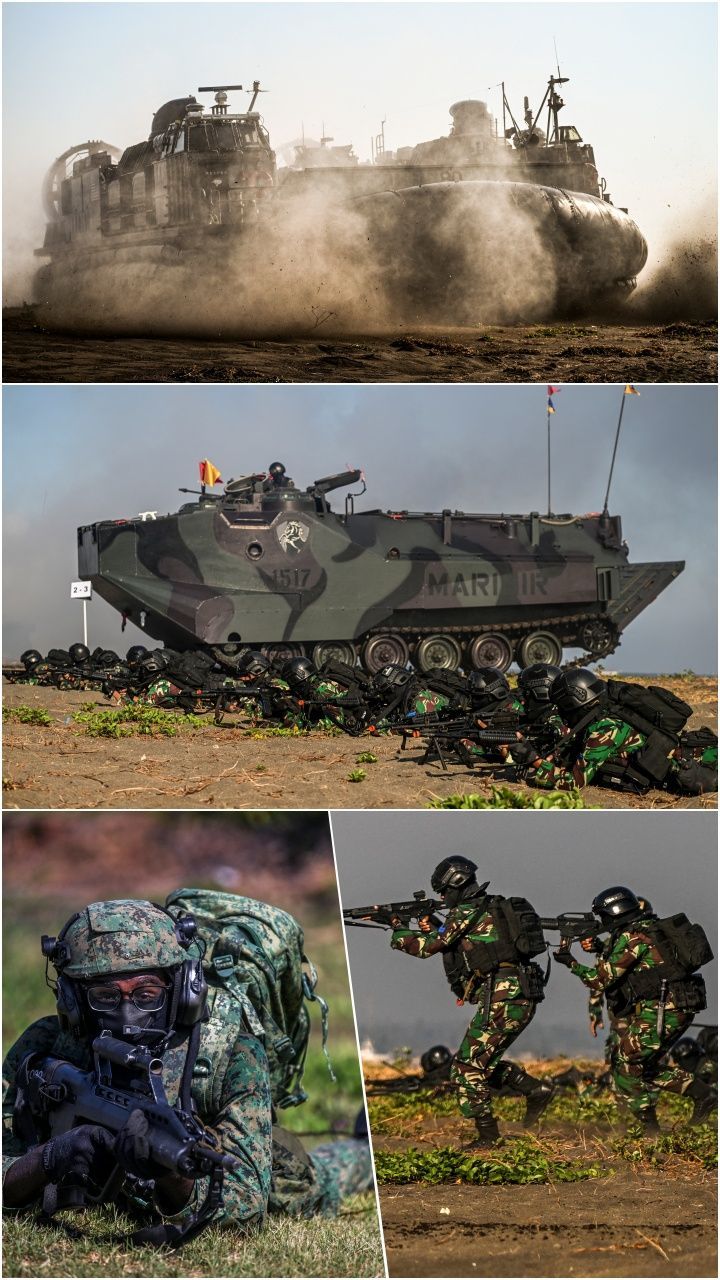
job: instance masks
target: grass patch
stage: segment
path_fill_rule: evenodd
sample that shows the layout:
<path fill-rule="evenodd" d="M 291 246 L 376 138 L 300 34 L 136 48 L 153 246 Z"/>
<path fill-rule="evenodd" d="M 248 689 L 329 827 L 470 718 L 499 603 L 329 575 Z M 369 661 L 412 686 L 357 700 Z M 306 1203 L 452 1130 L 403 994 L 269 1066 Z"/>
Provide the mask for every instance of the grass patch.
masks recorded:
<path fill-rule="evenodd" d="M 553 791 L 539 794 L 524 792 L 517 792 L 507 787 L 498 787 L 492 786 L 490 797 L 474 793 L 468 794 L 455 794 L 445 798 L 435 798 L 428 803 L 427 808 L 442 809 L 582 809 L 597 807 L 587 805 L 577 789 L 569 792 Z"/>
<path fill-rule="evenodd" d="M 60 1232 L 39 1225 L 31 1214 L 8 1215 L 4 1221 L 3 1246 L 3 1268 L 5 1276 L 62 1277 L 111 1276 L 117 1277 L 234 1276 L 252 1277 L 321 1276 L 374 1276 L 383 1274 L 382 1253 L 373 1192 L 347 1200 L 338 1218 L 301 1221 L 273 1216 L 259 1233 L 248 1236 L 236 1230 L 209 1229 L 177 1253 L 161 1252 L 138 1246 L 129 1249 L 106 1241 L 107 1236 L 132 1230 L 137 1224 L 108 1208 L 92 1209 L 73 1221 L 81 1226 L 84 1238 L 72 1241 Z"/>
<path fill-rule="evenodd" d="M 363 751 L 356 756 L 356 764 L 364 764 L 368 763 L 370 764 L 377 763 L 378 757 L 370 751 Z"/>
<path fill-rule="evenodd" d="M 359 769 L 352 770 L 347 776 L 347 780 L 352 783 L 359 783 L 365 780 L 367 776 L 366 770 Z"/>
<path fill-rule="evenodd" d="M 678 1157 L 696 1164 L 707 1170 L 716 1169 L 718 1161 L 717 1133 L 713 1125 L 704 1124 L 697 1126 L 686 1126 L 652 1139 L 644 1138 L 638 1133 L 617 1139 L 612 1143 L 612 1148 L 622 1159 L 635 1163 L 647 1163 L 658 1168 Z"/>
<path fill-rule="evenodd" d="M 467 1154 L 450 1147 L 421 1151 L 412 1147 L 403 1152 L 375 1152 L 375 1159 L 378 1181 L 382 1183 L 466 1183 L 474 1185 L 519 1184 L 558 1182 L 573 1182 L 606 1176 L 606 1171 L 598 1164 L 556 1159 L 529 1137 L 503 1141 L 503 1146 L 484 1155 Z"/>
<path fill-rule="evenodd" d="M 84 727 L 85 734 L 92 737 L 118 738 L 137 735 L 160 736 L 176 736 L 180 728 L 198 729 L 203 722 L 196 715 L 173 712 L 157 708 L 138 705 L 112 709 L 97 708 L 92 704 L 83 704 L 83 708 L 74 714 L 73 720 Z"/>
<path fill-rule="evenodd" d="M 13 708 L 3 708 L 3 721 L 13 722 L 37 726 L 47 726 L 52 724 L 52 718 L 48 712 L 41 708 L 35 708 L 22 704 Z"/>

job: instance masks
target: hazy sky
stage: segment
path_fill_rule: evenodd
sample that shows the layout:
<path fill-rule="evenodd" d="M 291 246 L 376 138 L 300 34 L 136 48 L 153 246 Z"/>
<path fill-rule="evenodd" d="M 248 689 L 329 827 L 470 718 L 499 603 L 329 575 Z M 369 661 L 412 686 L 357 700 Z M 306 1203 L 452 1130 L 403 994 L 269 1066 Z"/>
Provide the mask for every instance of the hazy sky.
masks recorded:
<path fill-rule="evenodd" d="M 546 395 L 544 387 L 486 386 L 251 386 L 5 387 L 4 392 L 4 656 L 11 659 L 27 647 L 65 646 L 81 636 L 81 607 L 69 599 L 69 582 L 77 575 L 76 526 L 98 520 L 128 517 L 145 510 L 173 511 L 183 500 L 177 488 L 198 486 L 197 462 L 207 455 L 227 478 L 282 460 L 299 486 L 348 466 L 364 468 L 369 490 L 360 508 L 526 512 L 546 509 Z M 688 668 L 707 673 L 716 670 L 716 500 L 717 444 L 715 387 L 647 387 L 627 401 L 610 505 L 620 515 L 633 562 L 686 559 L 685 571 L 628 629 L 611 663 L 616 670 L 663 672 Z M 580 513 L 601 508 L 622 390 L 618 387 L 573 386 L 557 394 L 553 429 L 553 505 L 556 512 Z M 123 649 L 142 637 L 131 625 L 121 635 L 119 615 L 98 598 L 90 604 L 90 643 Z"/>
<path fill-rule="evenodd" d="M 15 265 L 21 257 L 28 275 L 33 266 L 29 251 L 43 237 L 39 187 L 48 164 L 70 146 L 98 137 L 122 148 L 147 138 L 153 111 L 167 99 L 195 92 L 200 84 L 262 82 L 269 92 L 259 101 L 276 150 L 302 135 L 319 138 L 323 125 L 338 143 L 353 142 L 362 160 L 370 157 L 370 141 L 386 118 L 386 144 L 393 149 L 449 132 L 448 106 L 460 99 L 479 96 L 500 112 L 499 82 L 504 79 L 516 117 L 526 93 L 538 107 L 549 75 L 556 70 L 552 38 L 556 38 L 562 73 L 567 75 L 565 123 L 573 123 L 594 146 L 599 169 L 616 204 L 628 206 L 651 243 L 651 259 L 661 241 L 684 230 L 702 207 L 713 217 L 716 146 L 716 6 L 711 3 L 412 3 L 4 4 L 5 237 Z M 234 106 L 248 102 L 237 94 Z"/>
<path fill-rule="evenodd" d="M 392 813 L 337 812 L 330 817 L 343 907 L 411 898 L 417 888 L 431 894 L 430 876 L 438 861 L 454 852 L 478 863 L 478 880 L 490 879 L 490 891 L 527 897 L 542 916 L 570 910 L 590 910 L 594 895 L 613 884 L 624 884 L 650 899 L 660 917 L 682 911 L 703 925 L 717 955 L 717 819 L 716 814 L 618 811 L 546 813 L 445 811 Z M 360 1039 L 370 1039 L 382 1053 L 405 1044 L 419 1052 L 440 1041 L 455 1051 L 474 1009 L 457 1006 L 445 980 L 441 956 L 419 960 L 390 950 L 388 935 L 352 927 L 346 933 Z M 532 1024 L 519 1041 L 517 1052 L 602 1054 L 602 1040 L 593 1040 L 587 1027 L 587 988 L 564 968 L 554 965 L 545 997 Z M 717 966 L 714 962 L 703 970 L 708 989 L 708 1011 L 698 1019 L 712 1022 L 717 1000 Z"/>

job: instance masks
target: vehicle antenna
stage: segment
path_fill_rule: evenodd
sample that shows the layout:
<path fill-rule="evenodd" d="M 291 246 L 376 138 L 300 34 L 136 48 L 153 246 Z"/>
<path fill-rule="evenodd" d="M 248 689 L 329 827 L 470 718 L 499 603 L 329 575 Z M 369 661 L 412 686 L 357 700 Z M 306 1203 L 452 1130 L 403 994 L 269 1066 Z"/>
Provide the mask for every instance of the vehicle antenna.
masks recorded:
<path fill-rule="evenodd" d="M 616 431 L 607 486 L 603 509 L 603 515 L 607 515 L 609 510 L 608 506 L 610 489 L 622 424 L 625 400 L 630 395 L 640 395 L 632 385 L 626 384 L 623 389 L 621 400 L 620 411 Z"/>
<path fill-rule="evenodd" d="M 557 47 L 556 39 L 553 38 L 554 49 L 557 68 L 558 77 L 558 81 L 562 80 L 559 62 L 559 57 Z"/>

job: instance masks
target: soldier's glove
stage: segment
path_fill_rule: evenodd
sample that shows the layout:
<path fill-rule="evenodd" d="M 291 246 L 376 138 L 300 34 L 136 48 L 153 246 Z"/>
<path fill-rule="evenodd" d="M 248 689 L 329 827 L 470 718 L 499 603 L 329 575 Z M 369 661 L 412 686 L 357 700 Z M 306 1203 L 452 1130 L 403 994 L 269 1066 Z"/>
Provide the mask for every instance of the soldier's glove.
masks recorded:
<path fill-rule="evenodd" d="M 128 1173 L 142 1180 L 150 1180 L 162 1175 L 165 1171 L 151 1158 L 148 1137 L 149 1125 L 146 1117 L 140 1109 L 135 1109 L 130 1114 L 122 1130 L 118 1133 L 114 1143 L 114 1154 L 118 1164 Z"/>
<path fill-rule="evenodd" d="M 81 1184 L 91 1181 L 100 1187 L 106 1182 L 114 1163 L 113 1157 L 114 1135 L 100 1125 L 82 1125 L 49 1140 L 43 1147 L 42 1166 L 49 1183 L 55 1183 L 69 1175 L 73 1175 L 73 1180 Z"/>
<path fill-rule="evenodd" d="M 529 741 L 523 740 L 512 744 L 510 749 L 513 762 L 522 767 L 527 767 L 533 764 L 541 758 L 534 746 Z"/>
<path fill-rule="evenodd" d="M 574 960 L 569 948 L 561 948 L 553 952 L 553 957 L 557 963 L 569 968 L 573 964 Z"/>
<path fill-rule="evenodd" d="M 591 1033 L 592 1033 L 593 1037 L 597 1038 L 598 1030 L 604 1028 L 604 1023 L 602 1017 L 598 1016 L 591 1016 L 589 1021 Z"/>

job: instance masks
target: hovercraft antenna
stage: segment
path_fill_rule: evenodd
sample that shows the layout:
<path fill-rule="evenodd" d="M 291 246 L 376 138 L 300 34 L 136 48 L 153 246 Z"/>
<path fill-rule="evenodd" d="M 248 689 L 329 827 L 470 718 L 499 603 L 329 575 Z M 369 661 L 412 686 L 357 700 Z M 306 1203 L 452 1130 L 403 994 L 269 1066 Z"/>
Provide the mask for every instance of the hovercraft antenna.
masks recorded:
<path fill-rule="evenodd" d="M 229 92 L 236 91 L 242 91 L 243 85 L 225 85 L 223 86 L 206 86 L 197 88 L 199 93 L 206 93 L 213 92 L 215 95 L 215 102 L 212 108 L 212 116 L 223 116 L 227 114 L 227 96 Z"/>

